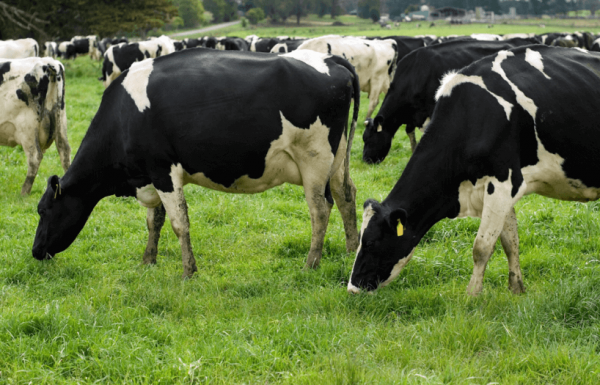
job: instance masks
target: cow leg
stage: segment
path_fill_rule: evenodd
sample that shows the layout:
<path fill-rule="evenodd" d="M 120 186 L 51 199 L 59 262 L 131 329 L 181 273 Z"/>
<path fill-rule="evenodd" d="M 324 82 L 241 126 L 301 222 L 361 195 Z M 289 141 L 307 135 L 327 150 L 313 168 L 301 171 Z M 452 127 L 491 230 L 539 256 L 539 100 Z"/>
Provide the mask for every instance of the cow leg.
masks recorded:
<path fill-rule="evenodd" d="M 333 204 L 327 201 L 325 195 L 326 186 L 322 183 L 313 183 L 305 180 L 303 184 L 304 186 L 305 197 L 308 205 L 311 218 L 311 225 L 312 233 L 310 250 L 305 267 L 306 269 L 317 268 L 321 259 L 325 235 L 331 210 Z"/>
<path fill-rule="evenodd" d="M 406 127 L 406 132 L 408 137 L 409 137 L 411 148 L 413 154 L 415 150 L 417 145 L 415 133 L 415 126 L 411 124 L 407 124 Z"/>
<path fill-rule="evenodd" d="M 60 159 L 62 167 L 65 172 L 69 169 L 70 163 L 71 148 L 70 148 L 67 136 L 67 122 L 66 113 L 64 109 L 59 112 L 59 117 L 57 125 L 58 131 L 56 135 L 55 142 Z"/>
<path fill-rule="evenodd" d="M 178 238 L 180 243 L 182 253 L 183 273 L 183 278 L 191 277 L 197 270 L 196 263 L 193 253 L 191 243 L 189 231 L 189 221 L 187 209 L 187 204 L 183 192 L 183 185 L 174 183 L 174 191 L 169 193 L 165 193 L 157 189 L 158 193 L 171 222 L 172 227 L 174 232 Z"/>
<path fill-rule="evenodd" d="M 372 88 L 369 93 L 369 103 L 366 118 L 370 118 L 372 114 L 377 106 L 379 102 L 379 96 L 380 92 L 378 88 L 374 89 Z"/>
<path fill-rule="evenodd" d="M 519 260 L 519 241 L 517 220 L 515 211 L 513 206 L 507 217 L 502 231 L 500 235 L 503 248 L 507 256 L 509 269 L 509 288 L 513 294 L 520 294 L 526 292 L 523 283 Z"/>
<path fill-rule="evenodd" d="M 36 177 L 39 167 L 43 157 L 43 153 L 40 147 L 39 142 L 37 134 L 33 144 L 24 146 L 23 148 L 27 158 L 28 168 L 27 175 L 21 191 L 21 195 L 27 195 L 31 192 L 32 186 Z"/>
<path fill-rule="evenodd" d="M 491 195 L 486 194 L 484 198 L 481 223 L 473 247 L 473 253 L 474 267 L 472 276 L 467 289 L 468 294 L 475 296 L 482 292 L 484 274 L 488 262 L 494 250 L 495 244 L 503 229 L 508 214 L 513 208 L 513 204 L 510 193 L 510 189 L 507 191 L 501 191 L 504 185 L 499 185 L 494 193 Z"/>
<path fill-rule="evenodd" d="M 346 250 L 349 252 L 355 252 L 358 247 L 358 238 L 356 212 L 356 193 L 357 189 L 348 175 L 348 181 L 350 185 L 351 197 L 347 197 L 345 194 L 344 177 L 345 169 L 342 164 L 335 173 L 330 181 L 332 194 L 336 204 L 341 214 L 344 226 L 346 241 Z"/>
<path fill-rule="evenodd" d="M 146 249 L 143 258 L 143 264 L 156 264 L 157 260 L 157 256 L 158 244 L 160 236 L 160 232 L 164 224 L 166 211 L 162 203 L 156 207 L 147 209 L 147 224 L 149 235 Z"/>

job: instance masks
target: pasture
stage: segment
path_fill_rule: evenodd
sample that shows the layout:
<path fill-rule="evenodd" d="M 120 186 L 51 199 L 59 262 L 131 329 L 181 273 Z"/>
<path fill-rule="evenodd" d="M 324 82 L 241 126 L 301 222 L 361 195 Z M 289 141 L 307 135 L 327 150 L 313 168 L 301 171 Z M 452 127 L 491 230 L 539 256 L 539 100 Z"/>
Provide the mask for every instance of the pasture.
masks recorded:
<path fill-rule="evenodd" d="M 521 266 L 527 293 L 516 297 L 507 290 L 507 261 L 499 243 L 487 269 L 483 293 L 474 299 L 465 292 L 473 268 L 471 248 L 480 221 L 476 219 L 445 220 L 435 225 L 421 242 L 412 260 L 393 283 L 373 294 L 347 295 L 346 286 L 355 256 L 346 252 L 340 212 L 333 208 L 319 270 L 302 271 L 310 245 L 310 219 L 302 187 L 286 185 L 255 195 L 225 194 L 190 185 L 185 189 L 189 210 L 192 242 L 199 270 L 191 280 L 182 280 L 180 244 L 167 222 L 163 227 L 157 266 L 140 265 L 147 239 L 146 212 L 133 198 L 104 198 L 72 246 L 49 261 L 39 262 L 30 255 L 38 219 L 36 208 L 49 176 L 63 173 L 54 144 L 46 153 L 29 197 L 18 194 L 27 170 L 22 148 L 0 147 L 2 188 L 0 218 L 0 384 L 158 383 L 265 384 L 492 384 L 595 384 L 600 382 L 600 203 L 569 203 L 536 196 L 525 197 L 516 207 L 519 224 Z M 372 166 L 362 162 L 362 121 L 369 101 L 363 92 L 360 117 L 352 151 L 351 174 L 357 188 L 357 215 L 362 218 L 362 203 L 368 198 L 383 199 L 398 179 L 411 154 L 407 136 L 400 130 L 384 163 Z M 66 63 L 69 142 L 75 155 L 103 94 L 99 65 L 83 57 Z M 483 26 L 420 28 L 385 31 L 364 23 L 365 32 L 328 27 L 249 29 L 230 29 L 227 35 L 292 35 L 315 36 L 328 33 L 376 34 L 461 33 L 490 32 Z M 536 26 L 496 26 L 493 33 L 545 32 Z"/>

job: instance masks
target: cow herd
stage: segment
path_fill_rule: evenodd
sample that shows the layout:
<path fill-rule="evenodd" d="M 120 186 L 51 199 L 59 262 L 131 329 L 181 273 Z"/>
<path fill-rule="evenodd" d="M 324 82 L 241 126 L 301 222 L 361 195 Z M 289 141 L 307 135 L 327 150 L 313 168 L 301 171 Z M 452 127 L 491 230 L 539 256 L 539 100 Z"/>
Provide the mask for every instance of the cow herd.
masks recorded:
<path fill-rule="evenodd" d="M 519 240 L 514 205 L 524 195 L 534 193 L 561 200 L 588 201 L 600 198 L 599 109 L 595 108 L 596 94 L 600 101 L 600 53 L 592 52 L 600 43 L 591 33 L 552 33 L 542 35 L 516 34 L 504 36 L 484 34 L 438 38 L 434 36 L 365 38 L 328 35 L 312 39 L 268 38 L 208 38 L 173 41 L 167 36 L 136 42 L 90 36 L 44 45 L 46 55 L 69 59 L 86 53 L 94 60 L 103 59 L 101 79 L 107 90 L 71 165 L 65 105 L 65 68 L 58 59 L 36 57 L 40 48 L 27 39 L 0 43 L 0 52 L 13 55 L 0 60 L 0 92 L 5 100 L 0 128 L 0 145 L 22 145 L 28 161 L 28 174 L 20 193 L 29 194 L 44 152 L 55 140 L 65 175 L 50 177 L 37 208 L 40 218 L 32 250 L 35 259 L 48 259 L 72 245 L 99 200 L 110 195 L 135 197 L 147 210 L 148 241 L 142 262 L 156 264 L 158 241 L 167 214 L 180 242 L 184 277 L 190 277 L 197 270 L 189 233 L 190 226 L 183 186 L 189 183 L 228 193 L 258 193 L 287 182 L 303 186 L 311 220 L 312 236 L 306 268 L 319 266 L 330 212 L 335 202 L 343 218 L 347 251 L 356 253 L 347 291 L 374 290 L 391 282 L 409 261 L 421 239 L 434 224 L 444 218 L 477 217 L 482 219 L 473 247 L 474 270 L 467 291 L 474 296 L 482 291 L 485 268 L 499 236 L 509 261 L 509 290 L 516 294 L 525 291 L 519 261 Z M 395 187 L 381 203 L 371 199 L 365 201 L 361 230 L 357 232 L 356 188 L 350 176 L 350 152 L 358 115 L 361 91 L 370 94 L 365 120 L 363 161 L 380 164 L 389 152 L 393 137 L 401 125 L 406 125 L 413 154 Z M 381 93 L 386 95 L 378 113 L 371 119 Z M 425 131 L 418 146 L 413 131 L 418 127 Z"/>

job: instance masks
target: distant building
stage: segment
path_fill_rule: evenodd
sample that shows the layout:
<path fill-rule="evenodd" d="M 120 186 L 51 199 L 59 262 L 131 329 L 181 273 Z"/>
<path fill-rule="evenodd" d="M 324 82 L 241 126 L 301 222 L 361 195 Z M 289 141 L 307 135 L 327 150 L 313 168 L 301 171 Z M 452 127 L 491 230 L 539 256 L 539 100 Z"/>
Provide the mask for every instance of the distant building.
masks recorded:
<path fill-rule="evenodd" d="M 419 11 L 411 12 L 407 14 L 401 13 L 401 18 L 409 17 L 410 19 L 415 20 L 426 20 L 428 19 L 430 15 L 430 11 L 426 10 L 428 11 Z"/>
<path fill-rule="evenodd" d="M 432 19 L 445 19 L 449 17 L 452 18 L 462 18 L 466 16 L 467 10 L 448 6 L 446 7 L 438 8 L 431 12 L 430 15 Z"/>

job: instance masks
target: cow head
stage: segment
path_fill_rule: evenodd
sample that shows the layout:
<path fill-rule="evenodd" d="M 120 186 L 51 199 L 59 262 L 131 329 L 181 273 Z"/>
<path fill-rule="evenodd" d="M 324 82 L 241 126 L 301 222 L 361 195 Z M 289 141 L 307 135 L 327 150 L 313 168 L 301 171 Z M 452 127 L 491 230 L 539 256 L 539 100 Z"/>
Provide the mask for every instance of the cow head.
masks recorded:
<path fill-rule="evenodd" d="M 348 285 L 348 292 L 357 293 L 362 289 L 369 291 L 375 290 L 380 286 L 384 286 L 396 278 L 402 269 L 408 262 L 412 256 L 414 248 L 412 231 L 408 222 L 407 212 L 402 209 L 391 210 L 372 199 L 365 201 L 364 207 L 363 220 L 360 237 L 360 242 L 353 268 Z"/>
<path fill-rule="evenodd" d="M 376 164 L 382 162 L 388 154 L 391 147 L 393 137 L 393 133 L 390 134 L 387 130 L 382 130 L 383 116 L 377 115 L 374 120 L 369 117 L 366 121 L 365 130 L 363 134 L 364 147 L 363 150 L 363 161 L 370 164 Z"/>
<path fill-rule="evenodd" d="M 59 178 L 56 175 L 49 178 L 47 188 L 38 205 L 38 212 L 40 219 L 36 233 L 32 250 L 33 256 L 39 260 L 50 259 L 57 253 L 61 252 L 70 246 L 82 229 L 95 205 L 91 204 L 80 197 L 70 194 L 68 189 L 62 188 Z"/>

